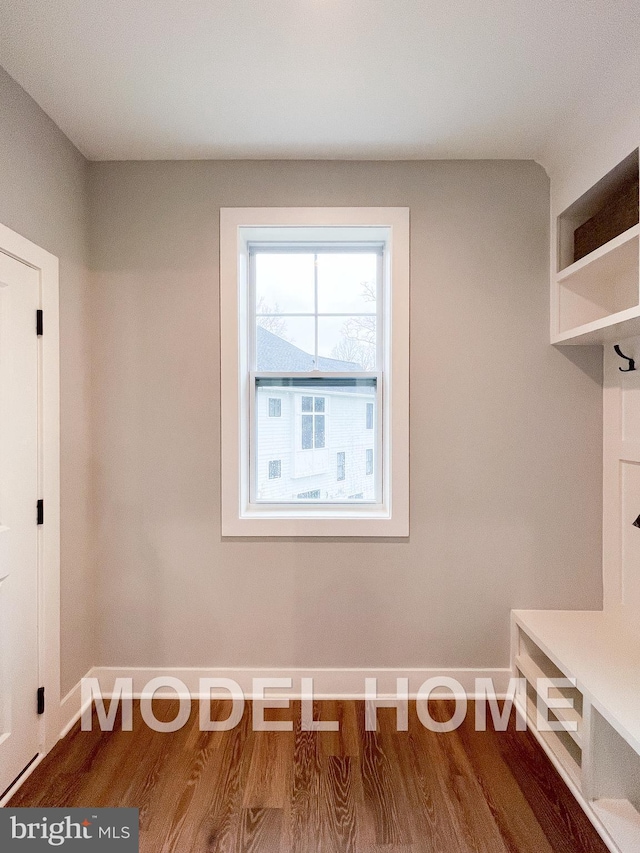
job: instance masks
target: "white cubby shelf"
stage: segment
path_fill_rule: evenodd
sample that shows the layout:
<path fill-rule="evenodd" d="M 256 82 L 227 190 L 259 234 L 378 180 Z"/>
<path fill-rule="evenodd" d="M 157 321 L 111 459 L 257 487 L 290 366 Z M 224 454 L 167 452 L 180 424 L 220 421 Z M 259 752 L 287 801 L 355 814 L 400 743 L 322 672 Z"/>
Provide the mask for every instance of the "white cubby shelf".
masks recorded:
<path fill-rule="evenodd" d="M 640 627 L 613 613 L 598 611 L 518 611 L 512 611 L 512 665 L 514 676 L 526 678 L 527 689 L 519 701 L 519 713 L 526 715 L 528 726 L 586 813 L 612 853 L 638 853 L 640 849 Z M 569 678 L 573 686 L 556 688 L 549 697 L 569 699 L 573 707 L 549 711 L 548 720 L 566 722 L 571 730 L 547 731 L 538 725 L 538 679 Z"/>
<path fill-rule="evenodd" d="M 640 334 L 640 228 L 637 212 L 627 228 L 593 249 L 590 253 L 574 261 L 574 243 L 576 231 L 600 211 L 624 188 L 629 199 L 629 186 L 636 187 L 638 179 L 638 148 L 627 157 L 557 217 L 555 221 L 555 249 L 552 255 L 551 310 L 551 343 L 556 344 L 602 344 Z M 638 195 L 635 188 L 631 194 Z"/>

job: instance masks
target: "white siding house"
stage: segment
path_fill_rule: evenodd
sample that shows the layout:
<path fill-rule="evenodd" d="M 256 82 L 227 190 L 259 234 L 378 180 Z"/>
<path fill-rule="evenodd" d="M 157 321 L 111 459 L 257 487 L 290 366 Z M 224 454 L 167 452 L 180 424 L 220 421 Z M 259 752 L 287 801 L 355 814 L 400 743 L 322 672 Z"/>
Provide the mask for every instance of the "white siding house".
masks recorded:
<path fill-rule="evenodd" d="M 376 500 L 374 470 L 376 426 L 374 389 L 308 386 L 287 387 L 284 381 L 282 385 L 259 387 L 256 396 L 256 430 L 255 475 L 256 499 L 260 501 L 339 500 Z M 292 371 L 312 370 L 311 356 L 265 329 L 260 329 L 258 337 L 258 370 L 282 371 L 285 376 Z M 354 363 L 325 358 L 318 366 L 322 371 L 347 371 L 361 368 Z"/>

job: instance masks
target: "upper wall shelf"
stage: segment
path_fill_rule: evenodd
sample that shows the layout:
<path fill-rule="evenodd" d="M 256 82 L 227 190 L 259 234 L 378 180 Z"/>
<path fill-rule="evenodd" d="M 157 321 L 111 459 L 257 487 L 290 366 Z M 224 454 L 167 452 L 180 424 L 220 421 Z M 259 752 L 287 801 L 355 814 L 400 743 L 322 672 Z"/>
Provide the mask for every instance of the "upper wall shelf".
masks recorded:
<path fill-rule="evenodd" d="M 551 309 L 551 342 L 558 344 L 601 344 L 615 339 L 640 334 L 640 226 L 639 221 L 640 193 L 638 181 L 638 153 L 637 149 L 557 217 Z"/>

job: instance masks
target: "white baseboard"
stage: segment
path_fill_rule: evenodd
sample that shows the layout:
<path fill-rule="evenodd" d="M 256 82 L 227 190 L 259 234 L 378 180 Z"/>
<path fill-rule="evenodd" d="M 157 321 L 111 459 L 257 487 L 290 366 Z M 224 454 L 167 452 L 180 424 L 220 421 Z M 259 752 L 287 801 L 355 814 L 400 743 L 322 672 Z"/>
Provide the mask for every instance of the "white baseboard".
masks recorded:
<path fill-rule="evenodd" d="M 510 669 L 464 669 L 314 668 L 310 669 L 288 668 L 239 668 L 131 667 L 94 667 L 84 676 L 98 679 L 103 698 L 110 698 L 116 678 L 132 678 L 133 694 L 137 699 L 151 679 L 159 677 L 172 677 L 182 682 L 186 689 L 185 695 L 197 700 L 200 696 L 199 683 L 201 678 L 224 678 L 233 680 L 239 685 L 247 699 L 253 698 L 253 678 L 291 678 L 292 689 L 269 690 L 269 695 L 282 695 L 294 700 L 300 698 L 301 678 L 313 678 L 315 698 L 319 700 L 336 699 L 365 700 L 365 678 L 377 678 L 378 697 L 395 697 L 397 678 L 407 678 L 409 682 L 409 696 L 413 699 L 423 683 L 432 678 L 452 678 L 461 688 L 455 692 L 472 700 L 476 695 L 476 679 L 492 679 L 496 696 L 504 698 L 512 673 Z M 91 703 L 91 698 L 82 703 L 82 678 L 63 698 L 57 711 L 59 738 L 65 737 L 80 718 L 85 708 Z M 48 750 L 43 750 L 29 767 L 0 801 L 0 808 L 5 805 L 46 756 Z M 436 688 L 431 696 L 449 698 L 452 692 Z M 156 695 L 160 698 L 176 698 L 176 692 L 159 690 Z"/>
<path fill-rule="evenodd" d="M 313 678 L 315 699 L 348 699 L 363 700 L 365 696 L 365 678 L 377 678 L 378 695 L 388 697 L 396 695 L 396 679 L 409 678 L 409 696 L 414 699 L 422 684 L 429 679 L 446 677 L 455 680 L 461 689 L 459 693 L 473 699 L 476 694 L 476 678 L 492 679 L 496 695 L 501 698 L 505 695 L 512 672 L 508 669 L 459 669 L 317 668 L 306 669 L 292 668 L 208 668 L 162 667 L 96 667 L 88 674 L 98 679 L 103 696 L 107 697 L 111 695 L 116 678 L 132 678 L 134 696 L 139 697 L 148 682 L 156 677 L 170 677 L 178 679 L 186 686 L 186 695 L 199 699 L 199 682 L 201 678 L 226 678 L 237 682 L 247 699 L 253 698 L 253 678 L 292 678 L 292 689 L 269 690 L 269 695 L 285 695 L 293 699 L 300 698 L 301 678 Z M 451 691 L 435 689 L 433 696 L 451 697 Z M 160 691 L 156 694 L 159 698 L 163 696 L 176 697 L 175 691 Z"/>
<path fill-rule="evenodd" d="M 66 695 L 61 701 L 60 705 L 59 720 L 59 739 L 64 738 L 75 724 L 80 718 L 85 707 L 89 704 L 91 700 L 87 700 L 83 706 L 81 695 L 82 678 Z M 86 673 L 85 678 L 92 676 L 94 671 L 93 668 Z"/>
<path fill-rule="evenodd" d="M 5 793 L 0 800 L 0 808 L 4 808 L 22 785 L 34 771 L 46 756 L 47 752 L 42 752 L 37 755 L 33 761 L 17 780 L 12 785 Z"/>

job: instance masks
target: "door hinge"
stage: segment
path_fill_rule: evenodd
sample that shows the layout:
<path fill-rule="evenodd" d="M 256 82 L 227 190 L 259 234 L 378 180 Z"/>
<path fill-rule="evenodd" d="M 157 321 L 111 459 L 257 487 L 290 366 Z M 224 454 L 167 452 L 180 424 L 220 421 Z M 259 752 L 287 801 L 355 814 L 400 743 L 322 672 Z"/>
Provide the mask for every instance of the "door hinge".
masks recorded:
<path fill-rule="evenodd" d="M 36 315 L 36 330 L 37 336 L 43 336 L 43 310 L 37 308 Z"/>
<path fill-rule="evenodd" d="M 44 524 L 44 501 L 41 499 L 37 501 L 37 524 L 40 525 Z"/>
<path fill-rule="evenodd" d="M 45 711 L 45 687 L 39 687 L 37 691 L 37 711 L 38 715 L 42 715 Z"/>

